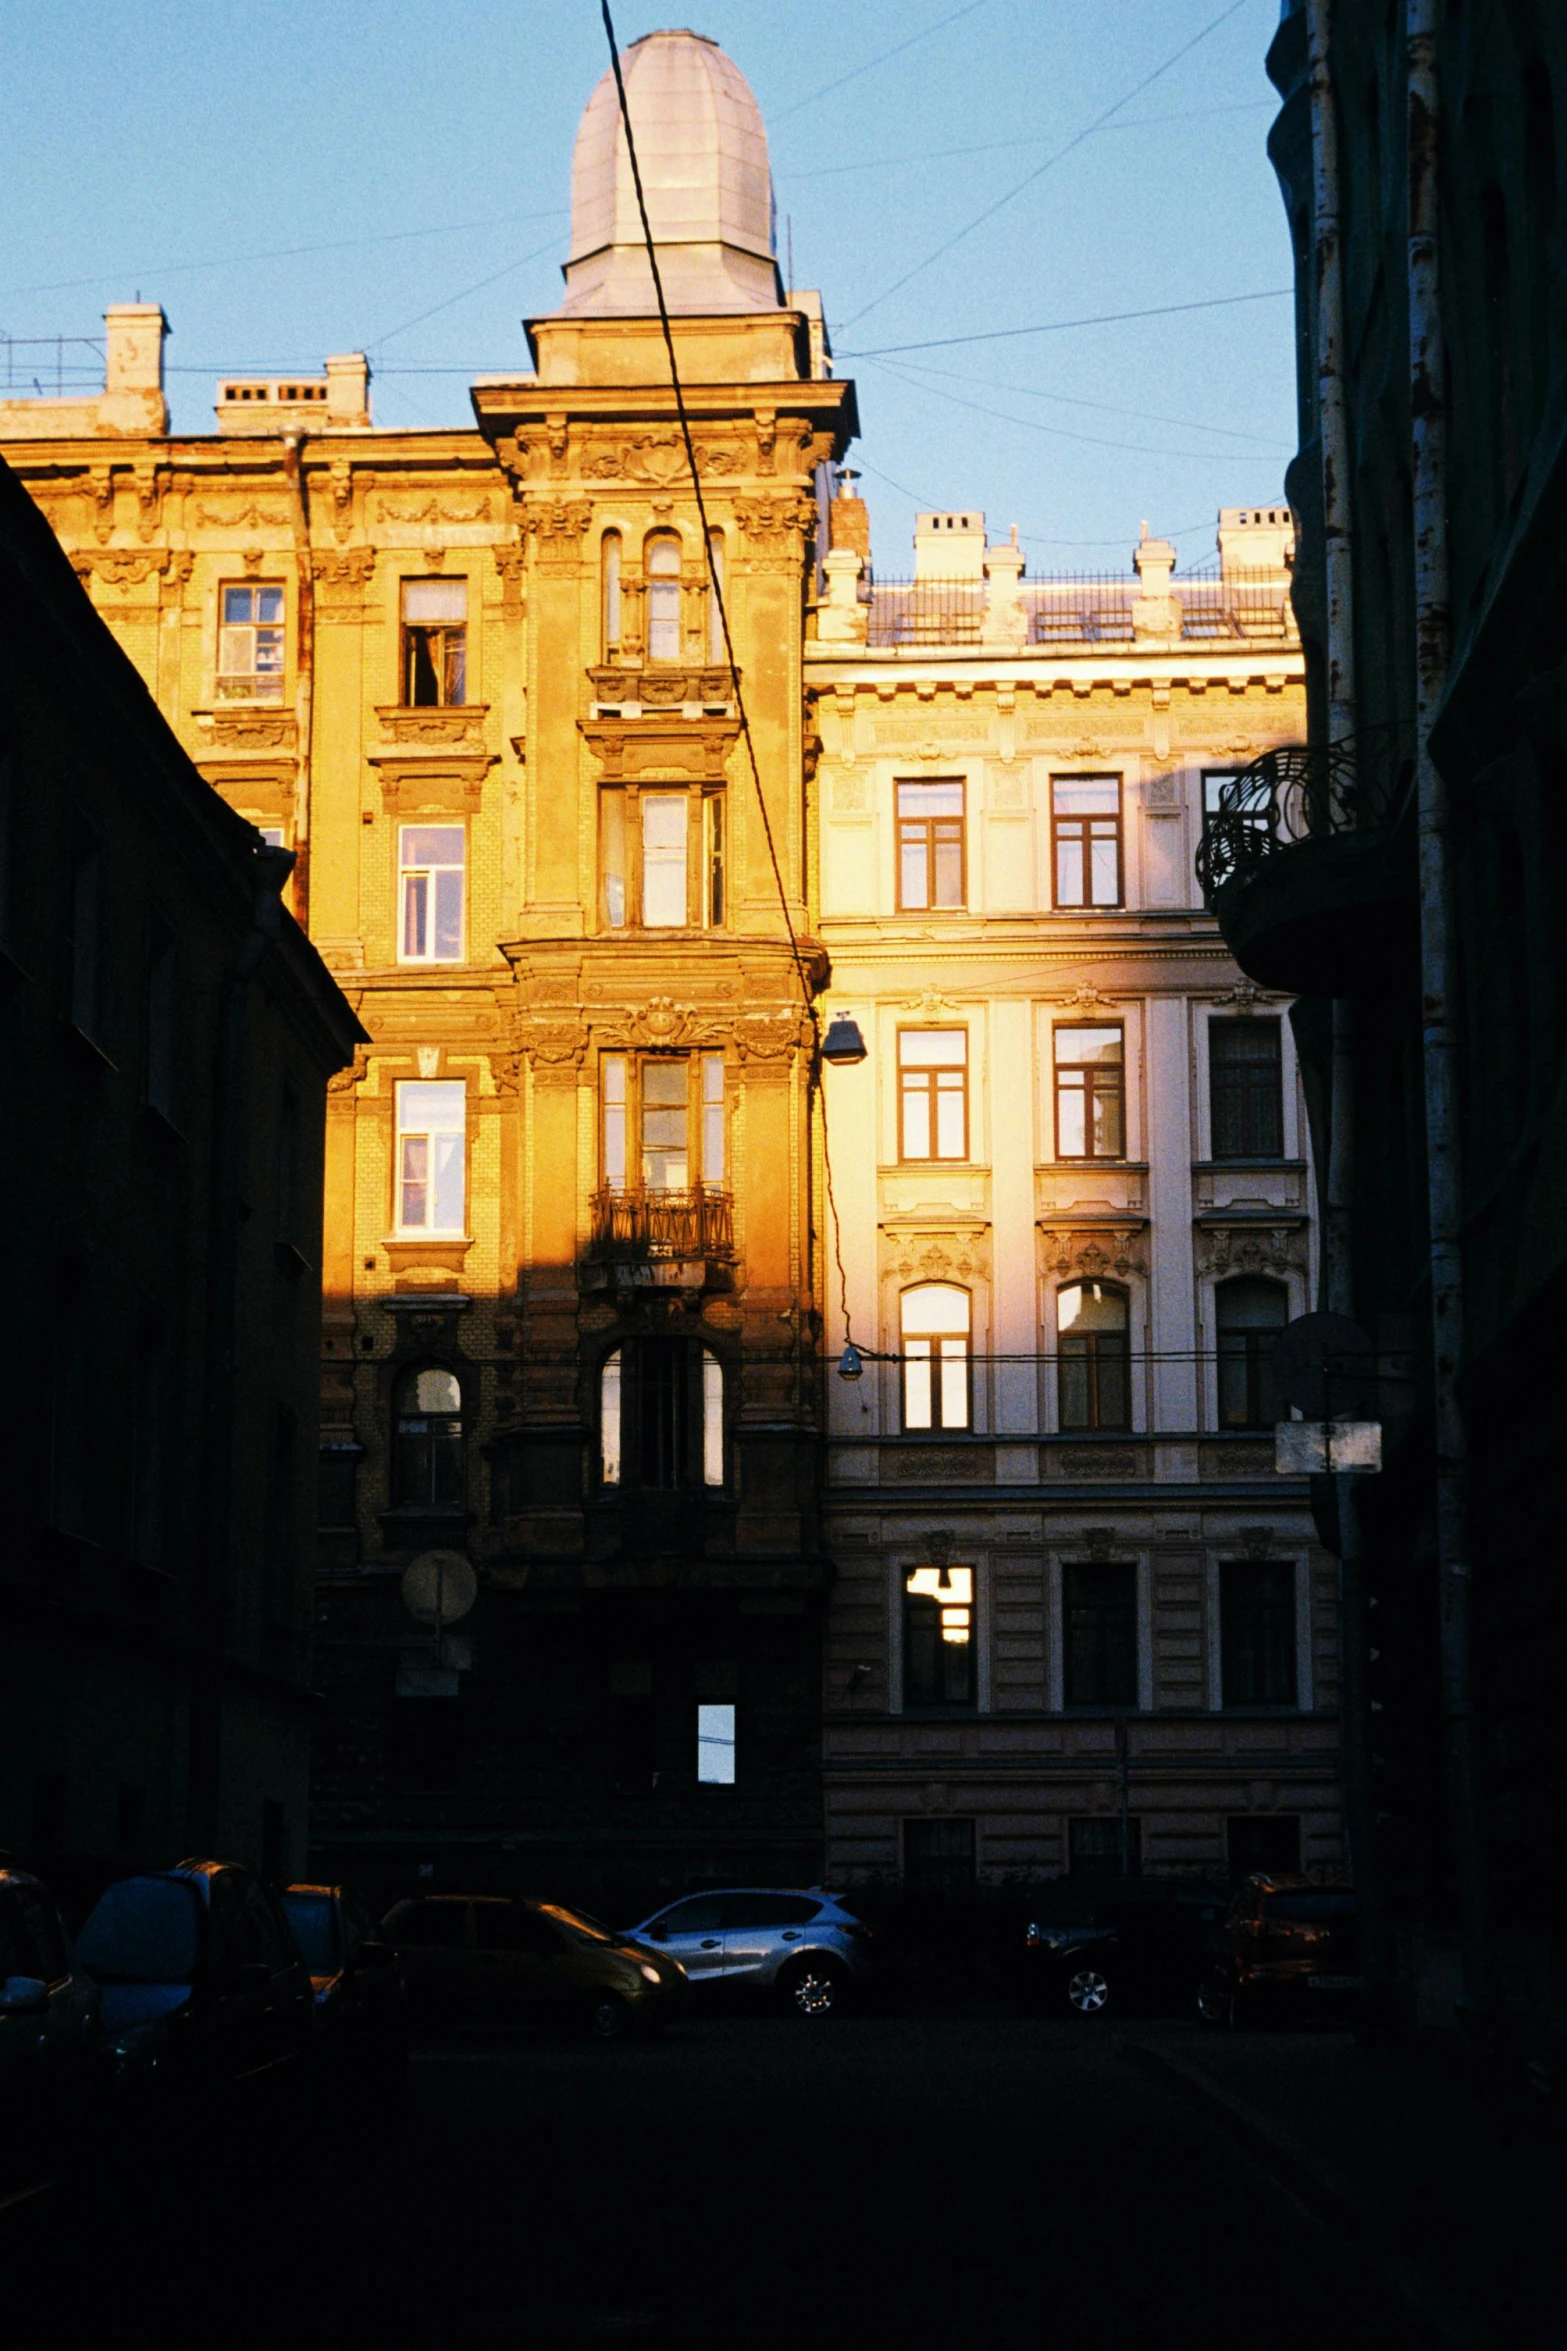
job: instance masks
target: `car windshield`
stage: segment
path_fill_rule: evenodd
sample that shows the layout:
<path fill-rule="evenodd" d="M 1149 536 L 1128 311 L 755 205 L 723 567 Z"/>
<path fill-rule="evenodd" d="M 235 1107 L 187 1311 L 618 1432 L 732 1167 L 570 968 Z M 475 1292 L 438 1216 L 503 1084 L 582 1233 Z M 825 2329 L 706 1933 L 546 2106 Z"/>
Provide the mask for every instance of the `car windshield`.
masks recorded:
<path fill-rule="evenodd" d="M 563 1925 L 571 1932 L 591 1942 L 616 1944 L 623 1939 L 612 1930 L 587 1914 L 553 1903 L 541 1903 L 536 1906 L 541 1912 Z"/>
<path fill-rule="evenodd" d="M 1264 1916 L 1271 1920 L 1306 1923 L 1324 1923 L 1353 1917 L 1357 1908 L 1353 1893 L 1303 1890 L 1266 1894 L 1263 1904 Z"/>
<path fill-rule="evenodd" d="M 283 1896 L 283 1905 L 308 1970 L 313 1976 L 333 1974 L 339 1966 L 332 1901 L 328 1895 L 288 1895 Z"/>
<path fill-rule="evenodd" d="M 94 1974 L 110 1981 L 150 1983 L 186 1983 L 192 1979 L 199 1955 L 197 1897 L 189 1886 L 175 1878 L 134 1878 L 114 1884 L 105 1891 L 84 1926 L 75 1946 L 78 1960 Z"/>

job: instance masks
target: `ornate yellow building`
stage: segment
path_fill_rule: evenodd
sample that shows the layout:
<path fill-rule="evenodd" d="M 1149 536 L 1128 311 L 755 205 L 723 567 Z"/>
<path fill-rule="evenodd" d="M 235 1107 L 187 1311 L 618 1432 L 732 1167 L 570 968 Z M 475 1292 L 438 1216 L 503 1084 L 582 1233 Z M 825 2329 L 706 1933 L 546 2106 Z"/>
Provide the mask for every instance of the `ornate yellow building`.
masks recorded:
<path fill-rule="evenodd" d="M 609 77 L 585 112 L 574 161 L 572 243 L 561 309 L 528 328 L 535 370 L 476 384 L 474 431 L 399 433 L 371 427 L 363 361 L 330 360 L 324 380 L 226 380 L 213 436 L 170 437 L 161 392 L 161 311 L 111 311 L 105 400 L 0 408 L 3 445 L 200 767 L 231 805 L 296 852 L 295 904 L 372 1038 L 330 1099 L 325 1239 L 322 1670 L 335 1701 L 315 1774 L 317 1838 L 341 1866 L 440 1861 L 445 1843 L 538 1848 L 579 1878 L 659 1864 L 815 1875 L 820 1833 L 819 1228 L 809 1142 L 810 1034 L 784 904 L 813 990 L 827 970 L 809 931 L 801 660 L 824 470 L 855 430 L 853 388 L 828 375 L 816 298 L 786 296 L 773 260 L 766 136 L 745 82 L 713 43 L 657 34 L 628 52 L 626 74 L 778 874 L 744 747 Z M 435 1641 L 400 1605 L 402 1567 L 432 1547 L 470 1556 L 483 1587 L 471 1616 Z"/>
<path fill-rule="evenodd" d="M 1222 579 L 1172 589 L 1170 550 L 1147 543 L 1108 623 L 1074 583 L 1030 583 L 974 516 L 927 517 L 915 581 L 870 589 L 863 509 L 830 493 L 856 423 L 853 387 L 832 377 L 819 299 L 779 284 L 764 128 L 744 80 L 710 41 L 667 32 L 628 50 L 625 71 L 712 538 L 704 547 L 609 76 L 580 124 L 563 303 L 528 327 L 533 369 L 477 381 L 472 431 L 394 432 L 373 425 L 363 358 L 331 358 L 322 377 L 225 379 L 211 435 L 169 434 L 156 307 L 111 310 L 102 399 L 0 405 L 0 439 L 202 771 L 234 808 L 295 852 L 295 905 L 371 1038 L 329 1097 L 315 1817 L 318 1865 L 360 1876 L 518 1876 L 629 1903 L 694 1877 L 811 1882 L 823 1869 L 823 1687 L 835 1868 L 994 1875 L 1105 1860 L 1064 1822 L 1116 1812 L 1113 1715 L 1181 1710 L 1183 1828 L 1149 1838 L 1149 1860 L 1220 1865 L 1226 1809 L 1311 1812 L 1310 1851 L 1331 1845 L 1331 1608 L 1297 1492 L 1281 1495 L 1197 1374 L 1221 1259 L 1305 1304 L 1311 1267 L 1304 1140 L 1287 1041 L 1278 1047 L 1282 1126 L 1246 1182 L 1192 1127 L 1206 1038 L 1238 979 L 1188 880 L 1205 778 L 1300 730 L 1300 662 L 1283 601 L 1288 515 L 1240 518 Z M 1228 1731 L 1217 1627 L 1228 1557 L 1287 1565 L 1300 1730 Z M 869 1065 L 831 1080 L 841 1237 L 859 1338 L 904 1362 L 851 1389 L 828 1372 L 842 1344 L 806 996 L 830 982 L 867 1029 Z M 1061 1574 L 1103 1556 L 1132 1595 L 1132 1683 L 1072 1730 Z M 1052 1386 L 1066 1287 L 1088 1281 L 1096 1415 L 1073 1436 Z M 402 1605 L 404 1568 L 437 1550 L 477 1569 L 472 1612 L 432 1632 Z M 910 1661 L 958 1574 L 969 1577 L 969 1682 Z M 1091 1167 L 1053 1122 L 1048 1038 L 1079 1035 L 1078 1116 L 1108 1141 Z M 1260 560 L 1269 585 L 1253 612 L 1229 575 Z M 730 670 L 709 569 L 722 579 L 739 676 Z"/>

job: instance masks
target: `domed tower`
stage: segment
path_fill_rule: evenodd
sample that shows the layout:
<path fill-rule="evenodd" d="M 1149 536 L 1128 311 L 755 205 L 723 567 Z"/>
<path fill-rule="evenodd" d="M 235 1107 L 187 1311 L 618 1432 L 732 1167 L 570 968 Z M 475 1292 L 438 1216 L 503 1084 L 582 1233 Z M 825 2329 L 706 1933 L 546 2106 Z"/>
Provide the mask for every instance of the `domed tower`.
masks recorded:
<path fill-rule="evenodd" d="M 765 130 L 756 100 L 736 66 L 711 40 L 688 30 L 649 33 L 627 50 L 621 63 L 646 202 L 669 309 L 681 313 L 752 312 L 783 307 L 774 251 L 774 209 Z M 622 316 L 653 312 L 656 301 L 613 70 L 604 73 L 581 120 L 573 159 L 571 251 L 564 270 L 567 286 L 563 315 Z"/>
<path fill-rule="evenodd" d="M 802 649 L 829 468 L 855 432 L 854 387 L 829 375 L 817 297 L 791 297 L 777 281 L 765 129 L 744 78 L 713 43 L 686 31 L 639 40 L 624 57 L 628 100 L 700 478 L 700 506 L 691 480 L 612 73 L 593 92 L 576 141 L 571 239 L 562 307 L 527 323 L 537 373 L 475 383 L 474 410 L 512 489 L 517 541 L 505 694 L 522 775 L 508 842 L 506 982 L 490 978 L 515 1040 L 517 1414 L 505 1440 L 518 1502 L 507 1530 L 530 1593 L 575 1594 L 592 1657 L 624 1660 L 623 1712 L 675 1726 L 655 1762 L 671 1849 L 708 1850 L 713 1817 L 692 1777 L 697 1699 L 741 1730 L 743 1817 L 759 1844 L 735 1869 L 819 1873 L 820 1790 L 812 1758 L 822 1609 L 819 1168 L 806 988 L 823 985 L 827 960 L 812 936 Z M 771 1727 L 747 1707 L 790 1689 Z M 740 732 L 742 696 L 757 772 Z"/>

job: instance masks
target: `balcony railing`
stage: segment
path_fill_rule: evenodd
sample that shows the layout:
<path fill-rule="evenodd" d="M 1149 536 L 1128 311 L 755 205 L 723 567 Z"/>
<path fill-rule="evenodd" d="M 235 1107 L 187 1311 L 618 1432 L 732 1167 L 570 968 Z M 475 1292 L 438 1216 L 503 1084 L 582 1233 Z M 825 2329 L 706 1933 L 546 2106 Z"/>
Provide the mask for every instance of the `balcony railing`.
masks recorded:
<path fill-rule="evenodd" d="M 706 1185 L 688 1189 L 604 1186 L 592 1195 L 590 1250 L 596 1258 L 625 1260 L 726 1261 L 734 1255 L 732 1194 Z"/>
<path fill-rule="evenodd" d="M 1227 883 L 1254 873 L 1286 849 L 1303 842 L 1357 832 L 1379 824 L 1386 815 L 1386 794 L 1369 786 L 1353 744 L 1343 742 L 1323 747 L 1285 746 L 1267 751 L 1221 787 L 1219 809 L 1206 813 L 1203 838 L 1195 859 L 1198 880 L 1209 905 Z"/>

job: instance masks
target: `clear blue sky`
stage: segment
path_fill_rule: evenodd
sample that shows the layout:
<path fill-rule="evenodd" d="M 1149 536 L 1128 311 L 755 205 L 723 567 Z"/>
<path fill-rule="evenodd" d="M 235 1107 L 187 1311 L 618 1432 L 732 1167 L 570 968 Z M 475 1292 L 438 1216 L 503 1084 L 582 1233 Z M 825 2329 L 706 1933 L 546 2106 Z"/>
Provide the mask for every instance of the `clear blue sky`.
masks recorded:
<path fill-rule="evenodd" d="M 1224 12 L 1221 0 L 702 0 L 692 24 L 727 48 L 756 92 L 771 136 L 781 243 L 791 225 L 796 284 L 822 288 L 842 371 L 859 382 L 864 478 L 882 573 L 906 571 L 915 504 L 985 507 L 993 535 L 1018 523 L 1034 569 L 1121 568 L 1142 518 L 1176 539 L 1184 562 L 1208 558 L 1217 507 L 1277 499 L 1294 435 L 1289 301 L 1279 299 L 891 355 L 886 347 L 1283 288 L 1290 275 L 1283 213 L 1263 149 L 1272 98 L 1262 65 L 1278 0 L 1245 0 L 1145 89 L 1137 86 Z M 8 121 L 0 152 L 0 329 L 16 337 L 95 335 L 107 301 L 159 298 L 172 321 L 170 386 L 177 429 L 210 430 L 213 376 L 230 368 L 317 367 L 328 351 L 371 350 L 379 420 L 403 426 L 470 422 L 466 376 L 527 362 L 519 320 L 559 301 L 574 128 L 607 58 L 595 0 L 154 0 L 0 0 Z M 1122 109 L 938 259 L 927 258 L 1124 98 Z M 618 0 L 621 45 L 679 15 Z"/>

